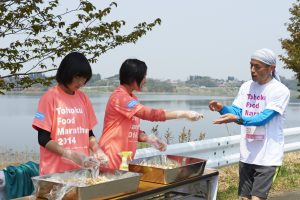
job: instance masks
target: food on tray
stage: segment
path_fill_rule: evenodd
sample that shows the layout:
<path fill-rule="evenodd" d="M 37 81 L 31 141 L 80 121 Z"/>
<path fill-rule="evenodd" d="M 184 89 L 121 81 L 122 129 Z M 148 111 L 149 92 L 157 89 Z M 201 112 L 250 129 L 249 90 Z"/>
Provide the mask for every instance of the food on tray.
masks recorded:
<path fill-rule="evenodd" d="M 86 169 L 74 170 L 61 173 L 57 173 L 34 177 L 32 178 L 36 193 L 35 192 L 35 196 L 39 199 L 53 199 L 74 200 L 97 199 L 106 199 L 111 198 L 129 193 L 136 192 L 139 186 L 140 174 L 131 172 L 127 172 L 119 170 L 111 170 L 102 168 L 97 174 L 96 178 L 90 169 Z"/>
<path fill-rule="evenodd" d="M 63 183 L 63 184 L 77 186 L 88 186 L 97 184 L 109 181 L 110 179 L 108 177 L 99 175 L 100 176 L 94 177 L 96 178 L 80 177 L 72 177 L 63 179 L 61 178 L 49 178 L 45 180 L 49 181 Z"/>
<path fill-rule="evenodd" d="M 109 179 L 105 176 L 97 176 L 99 177 L 91 178 L 74 178 L 66 179 L 65 182 L 68 183 L 82 184 L 83 182 L 86 185 L 93 185 L 109 181 Z"/>
<path fill-rule="evenodd" d="M 181 181 L 188 178 L 199 176 L 203 173 L 205 166 L 206 160 L 195 158 L 175 155 L 171 155 L 163 154 L 164 155 L 159 155 L 141 158 L 139 158 L 129 162 L 129 171 L 138 173 L 142 173 L 140 180 L 150 182 L 162 184 L 169 184 L 174 182 Z"/>
<path fill-rule="evenodd" d="M 181 166 L 180 163 L 177 162 L 173 160 L 169 159 L 165 159 L 164 161 L 164 159 L 161 161 L 159 161 L 155 159 L 153 160 L 149 160 L 147 161 L 145 160 L 138 164 L 142 166 L 143 166 L 159 168 L 164 169 L 172 169 L 177 168 Z"/>
<path fill-rule="evenodd" d="M 150 164 L 144 163 L 146 164 L 142 164 L 142 166 L 152 167 L 164 169 L 172 169 L 178 167 L 176 164 L 171 164 L 167 166 L 159 164 Z"/>

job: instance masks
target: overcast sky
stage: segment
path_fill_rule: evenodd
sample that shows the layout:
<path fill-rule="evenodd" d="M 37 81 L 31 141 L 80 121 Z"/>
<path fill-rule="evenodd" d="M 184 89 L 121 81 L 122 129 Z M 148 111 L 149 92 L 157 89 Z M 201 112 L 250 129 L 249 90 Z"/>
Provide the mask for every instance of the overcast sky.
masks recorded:
<path fill-rule="evenodd" d="M 246 80 L 250 79 L 249 63 L 251 54 L 256 50 L 262 48 L 270 48 L 277 54 L 285 54 L 281 47 L 280 38 L 287 38 L 289 35 L 284 24 L 289 21 L 290 14 L 289 9 L 296 0 L 249 0 L 245 1 L 237 0 L 202 1 L 198 0 L 125 0 L 117 1 L 118 7 L 113 9 L 110 17 L 117 19 L 123 19 L 127 22 L 126 27 L 132 27 L 139 22 L 145 21 L 150 22 L 157 18 L 161 18 L 162 24 L 142 38 L 134 45 L 128 44 L 108 52 L 100 58 L 99 62 L 93 65 L 93 73 L 100 73 L 104 78 L 118 73 L 119 68 L 124 60 L 128 58 L 137 58 L 145 61 L 148 67 L 148 77 L 163 79 L 177 79 L 186 80 L 189 75 L 210 76 L 216 78 L 226 78 L 231 75 L 236 77 L 241 80 Z M 283 63 L 278 60 L 278 64 L 277 69 L 280 74 L 288 78 L 292 78 L 294 74 L 291 70 L 283 69 Z M 110 1 L 98 1 L 94 0 L 95 5 L 100 9 L 104 5 L 108 5 Z"/>
<path fill-rule="evenodd" d="M 148 67 L 148 77 L 160 79 L 185 80 L 191 75 L 207 76 L 225 79 L 229 76 L 234 76 L 240 80 L 250 80 L 250 69 L 249 64 L 251 54 L 256 50 L 262 48 L 270 48 L 277 54 L 284 54 L 279 39 L 290 37 L 284 24 L 289 22 L 289 9 L 296 0 L 212 0 L 208 1 L 192 0 L 117 0 L 118 7 L 113 9 L 107 20 L 126 20 L 125 31 L 132 31 L 134 26 L 143 21 L 152 22 L 157 18 L 161 18 L 162 23 L 144 36 L 135 44 L 127 44 L 109 51 L 101 57 L 97 63 L 92 65 L 94 73 L 99 73 L 105 78 L 117 74 L 123 61 L 128 58 L 136 58 L 145 61 Z M 280 75 L 290 78 L 294 77 L 294 72 L 283 68 L 283 63 L 278 60 L 277 69 Z M 107 7 L 111 1 L 105 0 L 91 0 L 98 9 Z M 63 7 L 73 8 L 78 5 L 69 0 L 61 0 Z"/>

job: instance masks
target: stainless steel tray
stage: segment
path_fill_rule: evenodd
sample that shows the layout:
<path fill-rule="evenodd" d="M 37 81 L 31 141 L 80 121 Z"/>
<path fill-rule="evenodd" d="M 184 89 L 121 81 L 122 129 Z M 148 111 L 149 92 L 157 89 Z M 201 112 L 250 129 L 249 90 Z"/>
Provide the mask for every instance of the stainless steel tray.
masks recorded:
<path fill-rule="evenodd" d="M 143 173 L 140 180 L 145 181 L 163 184 L 168 184 L 189 178 L 202 175 L 206 164 L 206 160 L 196 158 L 180 156 L 172 155 L 158 155 L 160 156 L 155 156 L 137 159 L 129 162 L 129 171 L 134 172 Z"/>
<path fill-rule="evenodd" d="M 61 198 L 65 200 L 84 200 L 97 198 L 98 199 L 105 199 L 114 197 L 134 192 L 137 192 L 139 181 L 141 174 L 137 173 L 117 170 L 110 171 L 108 170 L 104 173 L 100 173 L 101 176 L 108 177 L 109 180 L 100 183 L 82 186 L 78 186 L 78 184 L 66 183 L 62 180 L 78 177 L 79 174 L 83 178 L 90 178 L 90 173 L 86 170 L 75 170 L 62 173 L 49 174 L 49 175 L 33 177 L 32 179 L 35 186 L 36 197 L 50 199 L 54 199 Z"/>

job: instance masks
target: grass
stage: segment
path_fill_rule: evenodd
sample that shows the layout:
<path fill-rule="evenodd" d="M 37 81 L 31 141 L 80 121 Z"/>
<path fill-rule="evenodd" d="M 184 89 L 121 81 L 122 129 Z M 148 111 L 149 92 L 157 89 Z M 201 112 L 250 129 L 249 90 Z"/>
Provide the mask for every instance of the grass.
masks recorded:
<path fill-rule="evenodd" d="M 222 200 L 239 199 L 237 198 L 238 178 L 238 165 L 236 164 L 228 166 L 224 167 L 223 167 L 219 169 L 219 175 L 217 199 Z"/>
<path fill-rule="evenodd" d="M 300 152 L 293 152 L 285 154 L 284 162 L 278 175 L 270 191 L 269 196 L 274 196 L 282 192 L 291 191 L 295 189 L 300 188 Z M 239 198 L 237 193 L 238 187 L 238 164 L 225 167 L 219 169 L 219 184 L 217 198 L 219 200 L 235 200 Z"/>
<path fill-rule="evenodd" d="M 11 165 L 13 166 L 17 166 L 21 164 L 21 163 L 25 163 L 29 161 L 39 162 L 39 154 L 34 151 L 35 150 L 16 151 L 12 149 L 8 149 L 2 148 L 0 146 L 0 170 L 4 169 L 6 167 Z"/>

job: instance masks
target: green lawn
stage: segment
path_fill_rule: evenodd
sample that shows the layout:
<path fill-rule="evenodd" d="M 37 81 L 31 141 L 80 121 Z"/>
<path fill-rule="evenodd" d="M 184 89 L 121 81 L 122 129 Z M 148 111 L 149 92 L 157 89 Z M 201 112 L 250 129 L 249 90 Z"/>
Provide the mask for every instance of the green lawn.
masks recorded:
<path fill-rule="evenodd" d="M 295 152 L 291 153 L 287 153 L 285 156 L 283 165 L 274 183 L 270 192 L 270 196 L 274 196 L 278 193 L 285 191 L 292 191 L 293 189 L 300 188 L 300 152 Z M 234 200 L 238 199 L 237 193 L 238 185 L 238 164 L 225 167 L 219 169 L 219 185 L 217 197 L 218 200 Z"/>

